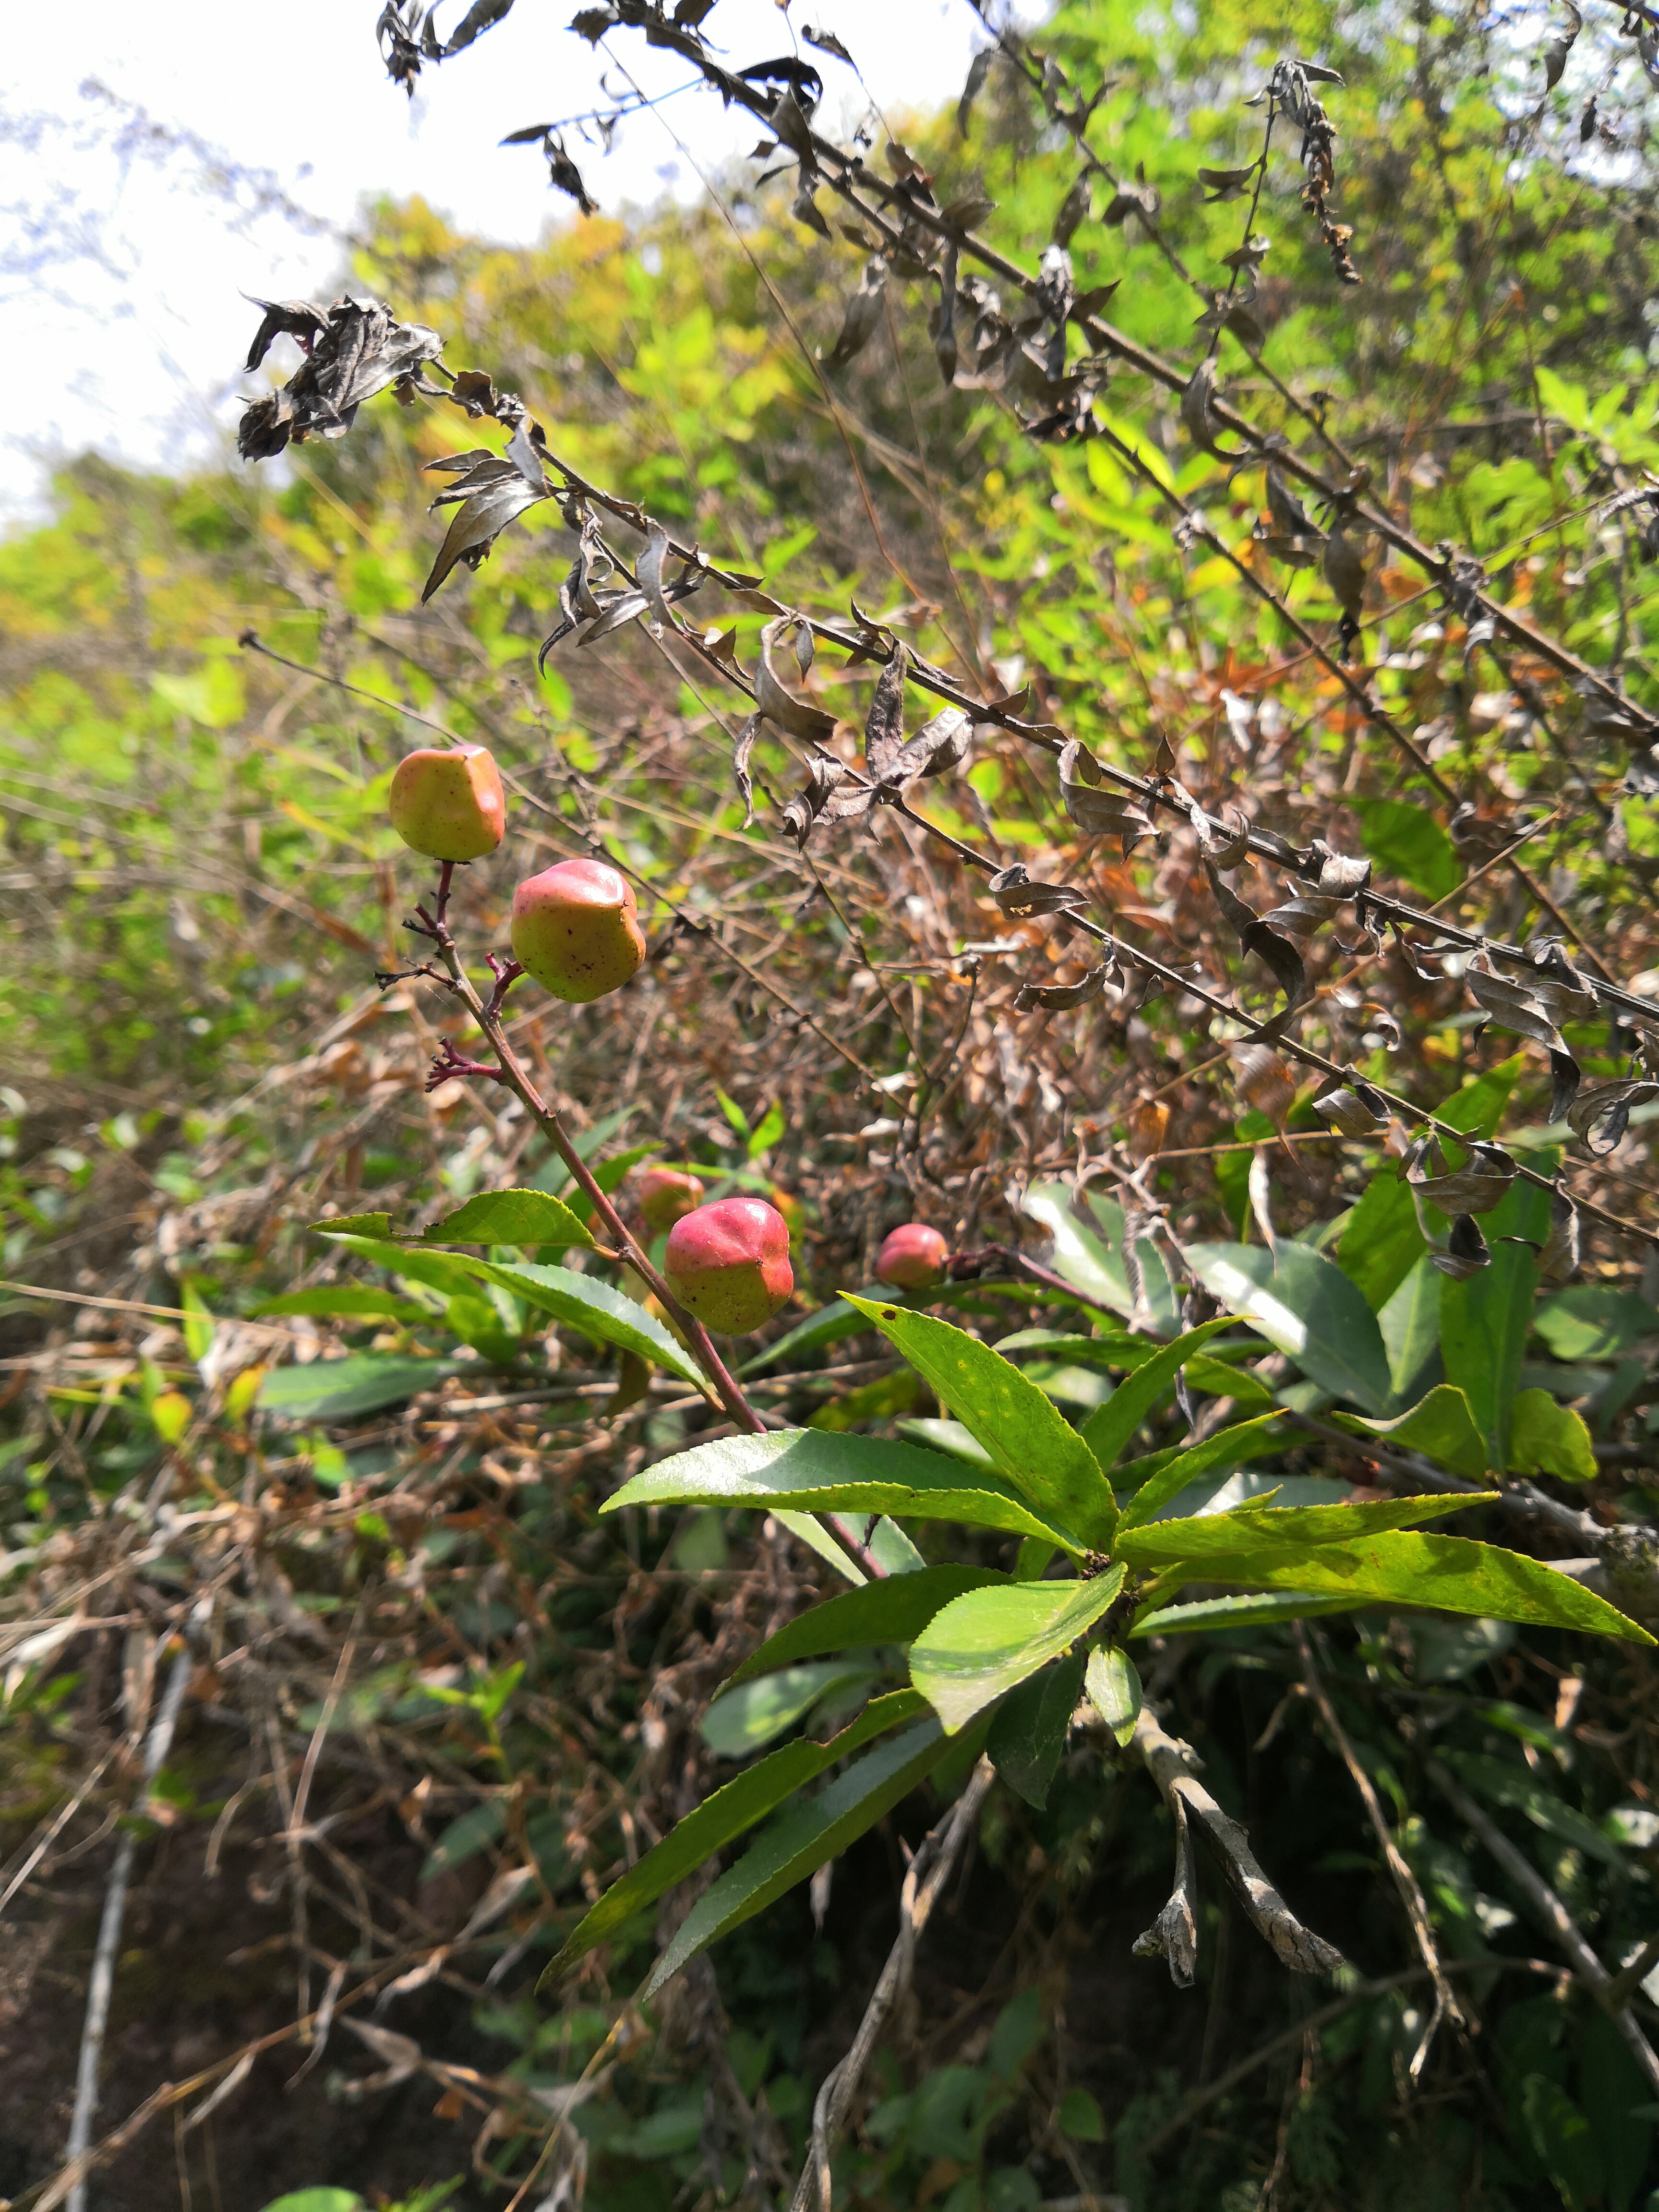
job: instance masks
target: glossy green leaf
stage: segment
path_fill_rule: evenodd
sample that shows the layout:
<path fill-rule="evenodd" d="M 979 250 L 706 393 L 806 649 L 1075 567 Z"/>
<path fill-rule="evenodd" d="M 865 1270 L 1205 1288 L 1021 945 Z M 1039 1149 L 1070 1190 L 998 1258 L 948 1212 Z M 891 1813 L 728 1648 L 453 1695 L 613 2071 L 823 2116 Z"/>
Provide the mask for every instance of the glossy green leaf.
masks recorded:
<path fill-rule="evenodd" d="M 544 1245 L 591 1247 L 594 1241 L 581 1219 L 561 1200 L 533 1188 L 514 1188 L 477 1194 L 424 1232 L 423 1242 L 429 1243 L 459 1243 L 531 1247 Z"/>
<path fill-rule="evenodd" d="M 1048 1231 L 1054 1241 L 1053 1269 L 1078 1287 L 1083 1297 L 1126 1317 L 1133 1311 L 1134 1301 L 1122 1260 L 1124 1216 L 1115 1203 L 1090 1191 L 1083 1201 L 1095 1225 L 1087 1225 L 1072 1208 L 1072 1185 L 1057 1181 L 1031 1184 L 1023 1202 L 1023 1210 Z M 1179 1304 L 1161 1253 L 1151 1240 L 1141 1239 L 1137 1248 L 1152 1327 L 1157 1336 L 1173 1336 L 1179 1328 Z"/>
<path fill-rule="evenodd" d="M 1370 1601 L 1299 1591 L 1224 1596 L 1174 1605 L 1156 1604 L 1138 1616 L 1129 1633 L 1132 1639 L 1181 1633 L 1245 1629 L 1350 1610 Z"/>
<path fill-rule="evenodd" d="M 1570 1407 L 1559 1403 L 1543 1389 L 1530 1389 L 1519 1392 L 1513 1404 L 1510 1451 L 1510 1472 L 1521 1474 L 1543 1474 L 1572 1482 L 1593 1480 L 1599 1472 L 1590 1433 L 1581 1416 Z"/>
<path fill-rule="evenodd" d="M 1011 1362 L 954 1325 L 883 1302 L 848 1299 L 867 1316 L 990 1455 L 997 1468 L 1054 1524 L 1074 1532 L 1085 1544 L 1109 1545 L 1116 1516 L 1111 1493 L 1094 1455 L 1045 1395 Z"/>
<path fill-rule="evenodd" d="M 1565 1361 L 1593 1361 L 1613 1358 L 1643 1340 L 1659 1337 L 1659 1310 L 1636 1293 L 1600 1285 L 1573 1285 L 1542 1301 L 1534 1317 L 1534 1328 L 1556 1358 Z"/>
<path fill-rule="evenodd" d="M 953 1419 L 915 1416 L 897 1423 L 898 1435 L 959 1461 L 966 1465 L 994 1474 L 996 1471 L 993 1459 L 963 1424 Z"/>
<path fill-rule="evenodd" d="M 1188 1258 L 1207 1290 L 1289 1357 L 1322 1389 L 1374 1414 L 1386 1412 L 1391 1387 L 1387 1358 L 1378 1325 L 1359 1290 L 1335 1264 L 1306 1244 L 1281 1239 L 1274 1255 L 1253 1245 L 1197 1243 L 1188 1248 Z"/>
<path fill-rule="evenodd" d="M 1084 1683 L 1091 1703 L 1120 1746 L 1126 1745 L 1133 1735 L 1142 1705 L 1142 1689 L 1139 1672 L 1127 1652 L 1115 1644 L 1103 1650 L 1097 1649 L 1089 1653 Z"/>
<path fill-rule="evenodd" d="M 730 1759 L 748 1758 L 787 1731 L 835 1690 L 877 1679 L 880 1670 L 869 1662 L 841 1659 L 790 1666 L 752 1681 L 725 1689 L 712 1700 L 699 1725 L 703 1740 L 717 1755 Z"/>
<path fill-rule="evenodd" d="M 1041 1668 L 1009 1692 L 994 1715 L 987 1741 L 987 1753 L 1002 1778 L 1017 1793 L 1038 1809 L 1044 1808 L 1083 1683 L 1085 1658 L 1081 1652 L 1066 1654 Z"/>
<path fill-rule="evenodd" d="M 362 2212 L 364 2200 L 355 2191 L 340 2188 L 319 2185 L 287 2193 L 264 2208 L 264 2212 Z"/>
<path fill-rule="evenodd" d="M 1247 1505 L 1231 1510 L 1121 1528 L 1117 1551 L 1133 1563 L 1161 1566 L 1217 1553 L 1243 1559 L 1258 1548 L 1278 1558 L 1295 1547 L 1315 1547 L 1361 1539 L 1376 1532 L 1410 1527 L 1468 1506 L 1468 1496 L 1439 1494 L 1312 1506 Z"/>
<path fill-rule="evenodd" d="M 868 1741 L 925 1711 L 923 1702 L 915 1691 L 899 1691 L 872 1702 L 849 1727 L 824 1744 L 801 1740 L 781 1747 L 720 1788 L 681 1820 L 590 1909 L 543 1975 L 543 1985 L 562 1975 L 591 1949 L 770 1813 L 794 1792 Z"/>
<path fill-rule="evenodd" d="M 339 1246 L 410 1282 L 424 1285 L 446 1297 L 474 1294 L 481 1263 L 465 1256 L 352 1233 L 332 1233 L 332 1241 Z"/>
<path fill-rule="evenodd" d="M 1146 1468 L 1121 1516 L 1117 1534 L 1120 1540 L 1126 1531 L 1147 1523 L 1186 1486 L 1216 1468 L 1241 1463 L 1261 1453 L 1284 1448 L 1297 1434 L 1293 1417 L 1277 1413 L 1218 1431 L 1200 1443 L 1151 1455 L 1117 1471 L 1123 1476 L 1134 1477 L 1138 1469 Z"/>
<path fill-rule="evenodd" d="M 1510 1463 L 1511 1423 L 1540 1273 L 1528 1245 L 1500 1240 L 1519 1237 L 1541 1246 L 1550 1231 L 1549 1192 L 1518 1181 L 1481 1224 L 1492 1252 L 1491 1264 L 1461 1281 L 1446 1280 L 1441 1292 L 1441 1344 L 1446 1381 L 1465 1390 L 1494 1472 L 1504 1470 Z"/>
<path fill-rule="evenodd" d="M 1153 1407 L 1173 1383 L 1178 1371 L 1213 1337 L 1234 1325 L 1228 1316 L 1203 1323 L 1164 1346 L 1136 1367 L 1105 1404 L 1092 1415 L 1082 1433 L 1101 1468 L 1109 1474 Z"/>
<path fill-rule="evenodd" d="M 1438 1378 L 1440 1295 L 1445 1278 L 1425 1251 L 1376 1315 L 1389 1369 L 1390 1389 L 1389 1412 L 1398 1413 L 1416 1403 Z"/>
<path fill-rule="evenodd" d="M 338 1359 L 276 1368 L 265 1376 L 257 1401 L 261 1410 L 291 1419 L 338 1423 L 402 1402 L 420 1392 L 432 1389 L 457 1370 L 454 1362 L 362 1352 Z"/>
<path fill-rule="evenodd" d="M 799 1429 L 717 1440 L 660 1462 L 626 1483 L 600 1510 L 608 1514 L 627 1505 L 665 1502 L 732 1504 L 802 1512 L 830 1511 L 850 1516 L 855 1524 L 875 1515 L 954 1521 L 1048 1538 L 1075 1553 L 1079 1547 L 1044 1522 L 994 1475 L 967 1482 L 944 1455 L 881 1439 Z"/>
<path fill-rule="evenodd" d="M 654 1966 L 640 1995 L 647 2002 L 694 1957 L 846 1849 L 921 1782 L 945 1755 L 949 1742 L 937 1723 L 929 1719 L 866 1754 L 816 1796 L 784 1814 L 696 1904 Z M 707 1845 L 692 1864 L 708 1856 Z"/>
<path fill-rule="evenodd" d="M 390 1291 L 351 1284 L 337 1284 L 289 1293 L 263 1302 L 249 1310 L 252 1316 L 295 1316 L 381 1318 L 414 1325 L 431 1319 L 426 1309 Z"/>
<path fill-rule="evenodd" d="M 1304 1590 L 1315 1596 L 1341 1596 L 1352 1605 L 1382 1602 L 1624 1637 L 1639 1644 L 1653 1643 L 1650 1634 L 1577 1582 L 1538 1561 L 1494 1545 L 1457 1537 L 1407 1531 L 1386 1531 L 1353 1541 L 1272 1553 L 1258 1548 L 1236 1557 L 1206 1552 L 1195 1563 L 1194 1578 L 1251 1588 Z"/>
<path fill-rule="evenodd" d="M 1380 1165 L 1345 1224 L 1336 1255 L 1339 1266 L 1358 1286 L 1373 1312 L 1385 1306 L 1426 1250 L 1409 1186 L 1397 1176 L 1394 1161 Z M 1494 1134 L 1522 1064 L 1517 1054 L 1473 1080 L 1434 1109 L 1436 1119 L 1446 1126 L 1485 1139 Z"/>
<path fill-rule="evenodd" d="M 483 1279 L 498 1283 L 529 1304 L 595 1340 L 635 1353 L 701 1388 L 702 1379 L 699 1370 L 664 1326 L 631 1298 L 597 1278 L 554 1265 L 501 1263 L 467 1260 L 465 1264 Z"/>
<path fill-rule="evenodd" d="M 933 1705 L 947 1731 L 954 1734 L 992 1702 L 1066 1650 L 1107 1611 L 1123 1584 L 1125 1568 L 1120 1561 L 1105 1572 L 1085 1581 L 1026 1583 L 969 1592 L 943 1608 L 910 1646 L 912 1680 Z"/>
<path fill-rule="evenodd" d="M 1390 1419 L 1372 1419 L 1337 1411 L 1330 1416 L 1334 1422 L 1353 1433 L 1366 1435 L 1421 1454 L 1470 1480 L 1480 1480 L 1486 1473 L 1486 1448 L 1462 1390 L 1447 1383 L 1437 1386 L 1406 1413 Z"/>
<path fill-rule="evenodd" d="M 893 1577 L 822 1601 L 778 1631 L 732 1674 L 726 1686 L 732 1687 L 779 1668 L 827 1653 L 871 1646 L 908 1644 L 941 1607 L 968 1590 L 1006 1583 L 1007 1577 L 994 1570 L 949 1564 L 924 1567 L 911 1574 Z"/>
<path fill-rule="evenodd" d="M 780 1523 L 825 1561 L 845 1579 L 857 1586 L 864 1585 L 869 1579 L 864 1569 L 857 1564 L 837 1536 L 812 1514 L 775 1506 L 771 1509 Z"/>

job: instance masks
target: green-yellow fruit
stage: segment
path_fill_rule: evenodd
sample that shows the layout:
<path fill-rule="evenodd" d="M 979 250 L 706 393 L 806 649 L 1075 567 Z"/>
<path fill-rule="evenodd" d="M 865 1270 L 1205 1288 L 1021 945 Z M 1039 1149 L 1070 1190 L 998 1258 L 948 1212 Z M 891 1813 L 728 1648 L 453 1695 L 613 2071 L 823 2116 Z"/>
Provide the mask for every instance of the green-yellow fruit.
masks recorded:
<path fill-rule="evenodd" d="M 447 750 L 426 747 L 406 756 L 395 771 L 387 799 L 392 826 L 408 846 L 422 855 L 449 862 L 469 861 L 491 853 L 501 841 L 505 827 L 504 796 L 499 773 L 490 751 L 481 746 L 465 745 Z"/>
<path fill-rule="evenodd" d="M 638 926 L 634 890 L 620 872 L 601 860 L 577 860 L 562 862 L 518 884 L 514 896 L 511 927 L 512 951 L 524 970 L 556 996 L 572 1003 L 588 1003 L 620 988 L 631 979 L 646 955 L 646 941 Z"/>

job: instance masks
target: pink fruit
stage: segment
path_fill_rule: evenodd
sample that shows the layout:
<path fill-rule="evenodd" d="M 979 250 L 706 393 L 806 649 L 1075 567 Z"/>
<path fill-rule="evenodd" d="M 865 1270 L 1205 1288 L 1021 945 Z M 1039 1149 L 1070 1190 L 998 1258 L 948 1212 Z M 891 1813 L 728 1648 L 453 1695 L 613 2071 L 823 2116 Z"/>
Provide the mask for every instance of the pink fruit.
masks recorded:
<path fill-rule="evenodd" d="M 393 775 L 387 800 L 391 824 L 406 844 L 419 854 L 448 862 L 471 860 L 492 852 L 501 841 L 505 827 L 504 798 L 500 775 L 491 752 L 480 745 L 465 745 L 447 750 L 427 748 L 416 750 L 402 760 Z"/>
<path fill-rule="evenodd" d="M 654 1164 L 641 1176 L 637 1193 L 641 1213 L 648 1228 L 656 1232 L 667 1230 L 702 1203 L 705 1186 L 694 1173 Z"/>
<path fill-rule="evenodd" d="M 647 944 L 638 925 L 634 890 L 620 872 L 603 861 L 585 859 L 563 861 L 517 884 L 512 905 L 511 940 L 514 955 L 526 972 L 556 997 L 571 1003 L 587 1003 L 617 989 L 630 980 L 644 958 Z"/>
<path fill-rule="evenodd" d="M 884 1238 L 878 1255 L 875 1271 L 878 1279 L 898 1288 L 919 1289 L 931 1286 L 943 1279 L 949 1248 L 944 1237 L 933 1228 L 914 1223 L 896 1228 Z"/>
<path fill-rule="evenodd" d="M 760 1199 L 736 1196 L 701 1206 L 676 1223 L 669 1235 L 663 1269 L 673 1291 L 690 1312 L 711 1328 L 729 1334 L 757 1329 L 780 1310 L 793 1292 L 793 1278 L 789 1259 L 787 1224 L 775 1208 Z"/>

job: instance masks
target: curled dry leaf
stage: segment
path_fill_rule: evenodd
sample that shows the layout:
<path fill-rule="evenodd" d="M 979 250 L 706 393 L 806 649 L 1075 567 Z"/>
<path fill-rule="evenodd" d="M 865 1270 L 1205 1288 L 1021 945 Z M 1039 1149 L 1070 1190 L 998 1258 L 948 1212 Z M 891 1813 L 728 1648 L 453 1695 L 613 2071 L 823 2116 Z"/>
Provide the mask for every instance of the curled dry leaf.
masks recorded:
<path fill-rule="evenodd" d="M 957 108 L 957 125 L 959 135 L 967 136 L 973 103 L 982 88 L 991 64 L 998 50 L 993 46 L 978 52 L 972 58 Z"/>
<path fill-rule="evenodd" d="M 821 744 L 833 734 L 836 718 L 793 696 L 779 679 L 771 660 L 772 647 L 795 618 L 786 617 L 769 622 L 761 633 L 759 665 L 756 682 L 756 699 L 761 712 L 788 733 L 805 742 Z"/>
<path fill-rule="evenodd" d="M 1602 1085 L 1582 1094 L 1566 1113 L 1567 1124 L 1593 1154 L 1602 1158 L 1615 1150 L 1626 1133 L 1632 1109 L 1659 1097 L 1659 1082 L 1640 1079 Z"/>
<path fill-rule="evenodd" d="M 1314 1110 L 1344 1136 L 1359 1137 L 1376 1134 L 1387 1127 L 1391 1115 L 1385 1100 L 1370 1085 L 1357 1079 L 1352 1085 L 1334 1090 L 1313 1102 Z"/>
<path fill-rule="evenodd" d="M 747 718 L 734 741 L 732 757 L 733 775 L 745 808 L 743 827 L 746 830 L 752 825 L 755 817 L 753 799 L 753 783 L 749 765 L 754 744 L 764 718 L 757 712 Z"/>
<path fill-rule="evenodd" d="M 313 434 L 337 439 L 348 433 L 362 403 L 400 380 L 414 377 L 424 363 L 440 359 L 443 343 L 436 332 L 421 325 L 402 323 L 379 301 L 347 297 L 337 300 L 324 315 L 306 302 L 258 303 L 265 312 L 248 360 L 249 369 L 257 367 L 278 331 L 289 331 L 307 346 L 307 357 L 286 386 L 247 404 L 238 428 L 238 451 L 244 459 L 266 459 Z"/>
<path fill-rule="evenodd" d="M 1121 837 L 1126 859 L 1138 842 L 1153 832 L 1150 818 L 1127 793 L 1103 787 L 1101 768 L 1087 748 L 1074 739 L 1063 746 L 1059 763 L 1061 797 L 1068 816 L 1085 835 L 1115 835 Z"/>
<path fill-rule="evenodd" d="M 1285 1013 L 1293 1011 L 1310 994 L 1303 957 L 1289 939 L 1273 928 L 1222 881 L 1213 864 L 1206 860 L 1206 867 L 1217 902 L 1226 921 L 1237 933 L 1243 951 L 1260 957 L 1270 969 L 1286 998 Z"/>
<path fill-rule="evenodd" d="M 1486 1018 L 1475 1034 L 1490 1025 L 1542 1044 L 1548 1051 L 1553 1085 L 1549 1120 L 1556 1122 L 1566 1117 L 1577 1094 L 1581 1079 L 1580 1066 L 1561 1035 L 1558 1024 L 1566 1019 L 1584 1020 L 1597 1012 L 1597 998 L 1569 968 L 1570 982 L 1559 973 L 1535 975 L 1525 984 L 1492 971 L 1484 955 L 1477 955 L 1467 966 L 1463 980 Z"/>
<path fill-rule="evenodd" d="M 1113 967 L 1109 960 L 1093 969 L 1078 983 L 1068 985 L 1021 984 L 1013 1002 L 1016 1012 L 1037 1008 L 1048 1012 L 1072 1010 L 1100 996 Z"/>
<path fill-rule="evenodd" d="M 1556 86 L 1563 75 L 1567 60 L 1583 25 L 1582 15 L 1572 0 L 1565 0 L 1571 22 L 1566 31 L 1557 34 L 1546 47 L 1544 56 L 1547 92 Z"/>
<path fill-rule="evenodd" d="M 1181 419 L 1197 446 L 1218 458 L 1231 461 L 1242 458 L 1244 448 L 1224 448 L 1219 442 L 1219 428 L 1213 412 L 1216 371 L 1213 358 L 1206 357 L 1196 368 L 1182 394 L 1180 407 Z"/>
<path fill-rule="evenodd" d="M 1569 1282 L 1580 1267 L 1580 1218 L 1577 1205 L 1565 1191 L 1558 1187 L 1552 1194 L 1550 1234 L 1541 1246 L 1530 1239 L 1508 1236 L 1498 1241 L 1526 1245 L 1535 1255 L 1542 1283 L 1554 1287 Z"/>
<path fill-rule="evenodd" d="M 1205 189 L 1206 204 L 1224 203 L 1242 197 L 1249 187 L 1261 164 L 1254 162 L 1246 167 L 1231 169 L 1198 168 L 1197 179 Z"/>
<path fill-rule="evenodd" d="M 957 272 L 957 258 L 956 246 L 949 246 L 942 255 L 939 275 L 940 297 L 937 310 L 930 319 L 935 353 L 943 381 L 948 386 L 955 381 L 958 356 L 955 324 Z"/>
<path fill-rule="evenodd" d="M 1079 226 L 1090 212 L 1091 172 L 1085 168 L 1074 180 L 1056 215 L 1052 234 L 1053 242 L 1060 248 L 1067 247 Z"/>
<path fill-rule="evenodd" d="M 785 807 L 782 817 L 783 832 L 803 851 L 815 826 L 821 820 L 855 817 L 868 811 L 873 794 L 866 788 L 858 788 L 849 793 L 840 789 L 848 773 L 846 763 L 835 756 L 820 750 L 810 763 L 808 787 Z"/>
<path fill-rule="evenodd" d="M 1165 1100 L 1147 1100 L 1138 1103 L 1127 1118 L 1127 1143 L 1131 1157 L 1139 1164 L 1157 1156 L 1163 1149 L 1171 1118 L 1171 1109 Z"/>
<path fill-rule="evenodd" d="M 1453 1220 L 1446 1249 L 1431 1251 L 1430 1255 L 1436 1268 L 1455 1279 L 1463 1280 L 1491 1264 L 1491 1251 L 1478 1224 L 1469 1215 L 1462 1214 Z"/>
<path fill-rule="evenodd" d="M 1482 1213 L 1492 1211 L 1506 1194 L 1518 1173 L 1516 1163 L 1500 1146 L 1468 1139 L 1467 1160 L 1462 1168 L 1446 1172 L 1437 1139 L 1432 1136 L 1416 1140 L 1403 1157 L 1396 1171 L 1410 1186 L 1425 1237 L 1430 1234 L 1422 1221 L 1422 1206 L 1426 1200 L 1449 1217 Z M 1422 1164 L 1431 1158 L 1440 1171 L 1430 1176 Z"/>
<path fill-rule="evenodd" d="M 1295 1099 L 1297 1086 L 1284 1060 L 1266 1043 L 1255 1042 L 1231 1048 L 1229 1054 L 1237 1091 L 1248 1108 L 1262 1115 L 1281 1128 Z"/>
<path fill-rule="evenodd" d="M 990 877 L 987 887 L 1003 915 L 1020 919 L 1083 907 L 1088 903 L 1088 894 L 1079 887 L 1032 882 L 1024 865 L 1015 864 Z"/>
<path fill-rule="evenodd" d="M 428 602 L 458 564 L 464 563 L 475 570 L 488 555 L 500 532 L 532 506 L 550 495 L 544 479 L 526 477 L 511 459 L 485 452 L 463 455 L 428 467 L 453 471 L 457 480 L 433 501 L 433 508 L 453 503 L 457 508 L 423 590 L 422 603 Z"/>

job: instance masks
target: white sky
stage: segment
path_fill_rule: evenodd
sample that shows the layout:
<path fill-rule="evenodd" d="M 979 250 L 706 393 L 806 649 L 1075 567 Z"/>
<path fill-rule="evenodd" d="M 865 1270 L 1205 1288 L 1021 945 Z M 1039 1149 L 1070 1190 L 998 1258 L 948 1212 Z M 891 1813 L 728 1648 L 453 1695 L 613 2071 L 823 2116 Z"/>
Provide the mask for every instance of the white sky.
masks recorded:
<path fill-rule="evenodd" d="M 218 0 L 58 0 L 7 12 L 7 76 L 0 112 L 0 521 L 38 514 L 51 463 L 89 447 L 131 464 L 177 467 L 212 455 L 234 416 L 240 364 L 256 317 L 240 294 L 304 297 L 330 283 L 343 258 L 333 234 L 307 234 L 279 215 L 258 213 L 246 186 L 228 200 L 205 184 L 202 160 L 184 150 L 120 158 L 112 143 L 126 118 L 81 88 L 91 79 L 170 131 L 187 131 L 246 170 L 264 171 L 303 209 L 343 228 L 365 195 L 418 191 L 460 227 L 507 242 L 528 242 L 574 210 L 550 187 L 538 148 L 498 148 L 508 130 L 565 117 L 595 104 L 606 58 L 565 27 L 579 0 L 520 0 L 507 21 L 441 68 L 428 65 L 412 106 L 386 76 L 372 35 L 379 0 L 289 0 L 263 8 Z M 795 0 L 793 20 L 834 32 L 855 56 L 884 111 L 953 100 L 983 33 L 965 0 Z M 665 125 L 708 166 L 751 149 L 757 123 L 701 91 L 623 123 L 609 157 L 566 134 L 592 191 L 607 210 L 697 190 Z M 775 0 L 723 0 L 705 27 L 740 66 L 790 51 L 789 27 Z M 686 66 L 619 31 L 614 51 L 652 93 L 686 81 Z M 825 124 L 851 125 L 866 106 L 851 72 L 832 58 L 802 47 L 826 77 Z M 465 0 L 446 0 L 441 28 L 459 21 Z"/>

